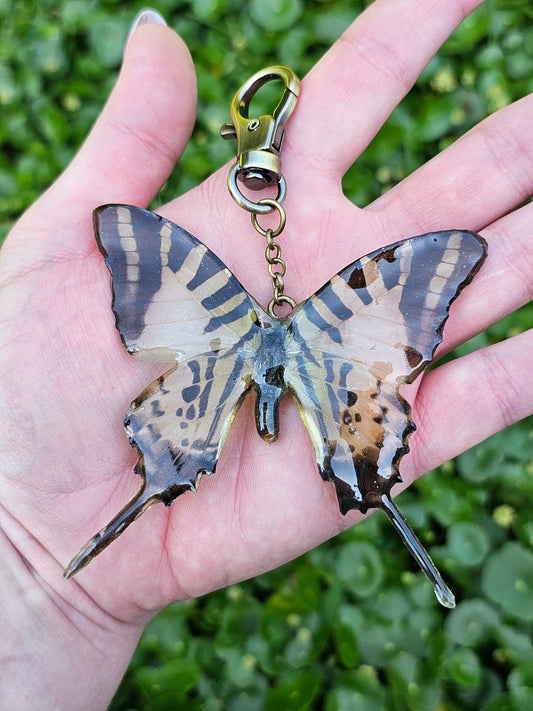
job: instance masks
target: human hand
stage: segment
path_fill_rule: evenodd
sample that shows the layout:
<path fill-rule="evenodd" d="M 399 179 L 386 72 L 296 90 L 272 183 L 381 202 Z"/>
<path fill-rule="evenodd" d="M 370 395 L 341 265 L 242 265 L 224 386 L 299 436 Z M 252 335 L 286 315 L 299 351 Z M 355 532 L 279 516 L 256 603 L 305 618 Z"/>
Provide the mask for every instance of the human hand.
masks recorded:
<path fill-rule="evenodd" d="M 194 121 L 194 73 L 185 49 L 170 30 L 151 25 L 134 34 L 116 90 L 93 133 L 70 168 L 15 227 L 0 256 L 0 292 L 4 347 L 1 357 L 4 467 L 0 519 L 10 584 L 45 590 L 46 599 L 60 600 L 70 622 L 81 613 L 112 637 L 127 637 L 126 656 L 148 617 L 173 599 L 199 594 L 275 567 L 359 520 L 355 512 L 342 519 L 332 487 L 321 482 L 307 435 L 289 398 L 281 409 L 281 436 L 272 447 L 256 436 L 251 401 L 245 403 L 231 429 L 215 476 L 170 509 L 153 508 L 73 582 L 61 581 L 61 571 L 73 552 L 120 508 L 139 483 L 131 474 L 135 458 L 123 434 L 122 419 L 128 404 L 163 369 L 134 360 L 123 351 L 110 311 L 109 278 L 95 243 L 91 225 L 92 208 L 107 201 L 148 205 L 183 150 Z M 376 202 L 360 211 L 342 196 L 341 176 L 370 140 L 445 37 L 462 18 L 461 11 L 441 2 L 410 17 L 386 3 L 376 2 L 305 79 L 299 104 L 287 130 L 282 167 L 290 190 L 285 205 L 290 221 L 283 240 L 287 291 L 300 301 L 356 257 L 394 240 L 430 230 L 458 227 L 483 231 L 490 244 L 487 265 L 454 307 L 445 331 L 444 352 L 530 299 L 527 258 L 528 206 L 502 217 L 531 194 L 532 176 L 528 174 L 530 98 L 499 113 Z M 419 428 L 401 469 L 406 483 L 532 410 L 526 335 L 440 368 L 425 376 L 419 391 L 408 393 Z M 262 304 L 270 298 L 262 245 L 249 225 L 249 219 L 228 197 L 225 166 L 199 187 L 159 211 L 193 233 L 213 250 Z M 88 622 L 85 631 L 96 647 L 96 625 Z M 414 26 L 425 26 L 424 35 L 413 44 Z M 501 401 L 501 392 L 519 392 L 520 396 Z M 502 295 L 497 304 L 492 303 L 495 282 Z"/>

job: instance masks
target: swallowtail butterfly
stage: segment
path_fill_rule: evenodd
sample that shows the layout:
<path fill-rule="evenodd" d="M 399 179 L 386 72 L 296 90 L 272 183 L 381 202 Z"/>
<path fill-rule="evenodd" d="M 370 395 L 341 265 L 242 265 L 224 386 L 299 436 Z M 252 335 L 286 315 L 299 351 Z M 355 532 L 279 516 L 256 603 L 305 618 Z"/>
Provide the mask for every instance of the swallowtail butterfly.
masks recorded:
<path fill-rule="evenodd" d="M 144 481 L 138 493 L 112 521 L 85 545 L 66 570 L 67 578 L 76 573 L 154 502 L 169 504 L 182 493 L 196 489 L 202 474 L 214 472 L 227 432 L 246 394 L 255 390 L 257 431 L 266 441 L 274 441 L 278 433 L 278 405 L 288 390 L 293 395 L 311 439 L 321 477 L 334 484 L 341 512 L 382 508 L 434 585 L 440 602 L 453 607 L 453 596 L 389 496 L 392 486 L 400 481 L 399 462 L 408 449 L 408 437 L 415 429 L 409 405 L 399 392 L 400 385 L 414 381 L 429 364 L 440 341 L 451 303 L 475 275 L 487 254 L 484 240 L 473 232 L 455 230 L 429 233 L 392 244 L 351 263 L 284 319 L 271 318 L 213 252 L 185 230 L 149 211 L 126 205 L 99 206 L 94 215 L 97 242 L 111 274 L 116 325 L 126 349 L 137 358 L 176 364 L 143 391 L 129 408 L 125 420 L 127 434 L 139 457 L 136 469 Z"/>

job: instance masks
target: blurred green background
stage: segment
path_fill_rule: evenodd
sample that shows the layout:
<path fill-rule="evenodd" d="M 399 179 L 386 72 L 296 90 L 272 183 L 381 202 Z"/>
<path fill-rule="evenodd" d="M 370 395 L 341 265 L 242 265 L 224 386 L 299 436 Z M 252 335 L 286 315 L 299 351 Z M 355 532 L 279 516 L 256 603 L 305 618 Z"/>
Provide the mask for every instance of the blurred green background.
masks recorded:
<path fill-rule="evenodd" d="M 279 570 L 199 599 L 170 606 L 148 626 L 110 709 L 115 710 L 247 711 L 296 709 L 416 711 L 531 711 L 533 705 L 533 442 L 530 417 L 433 472 L 400 497 L 401 506 L 456 593 L 459 603 L 453 612 L 442 610 L 383 515 L 378 515 Z M 0 241 L 19 214 L 44 190 L 72 157 L 97 116 L 116 77 L 129 24 L 145 3 L 89 0 L 0 0 Z M 483 117 L 533 90 L 533 11 L 531 0 L 487 0 L 451 37 L 345 179 L 345 192 L 363 206 L 461 135 Z M 233 92 L 253 72 L 271 63 L 287 63 L 302 77 L 367 3 L 344 0 L 154 0 L 153 4 L 188 43 L 197 66 L 200 94 L 197 127 L 184 157 L 156 199 L 158 205 L 193 186 L 232 156 L 235 147 L 219 139 L 218 127 L 228 120 L 228 105 Z M 529 328 L 533 320 L 530 304 L 462 347 L 461 352 L 497 341 Z"/>

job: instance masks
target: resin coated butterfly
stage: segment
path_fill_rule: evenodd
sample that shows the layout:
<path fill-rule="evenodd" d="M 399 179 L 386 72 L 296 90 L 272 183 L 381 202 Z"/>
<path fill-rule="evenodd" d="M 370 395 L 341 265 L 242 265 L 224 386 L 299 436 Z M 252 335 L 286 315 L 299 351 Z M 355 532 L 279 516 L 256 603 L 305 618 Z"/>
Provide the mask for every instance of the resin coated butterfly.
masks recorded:
<path fill-rule="evenodd" d="M 270 443 L 278 436 L 278 405 L 288 390 L 294 396 L 313 445 L 320 475 L 335 486 L 341 512 L 383 508 L 428 577 L 443 605 L 453 606 L 453 598 L 426 553 L 390 498 L 391 487 L 400 480 L 399 462 L 408 449 L 407 439 L 414 430 L 409 403 L 399 394 L 400 385 L 411 382 L 426 368 L 439 344 L 451 302 L 472 279 L 487 255 L 482 237 L 467 231 L 434 232 L 388 245 L 349 265 L 285 318 L 275 320 L 262 309 L 215 254 L 186 231 L 154 213 L 126 205 L 108 205 L 94 211 L 96 238 L 112 277 L 113 309 L 124 346 L 135 357 L 151 361 L 178 362 L 140 394 L 126 414 L 125 429 L 139 456 L 136 472 L 143 477 L 142 488 L 120 513 L 81 550 L 64 573 L 73 576 L 154 502 L 169 504 L 180 494 L 196 489 L 201 475 L 214 472 L 227 432 L 246 393 L 255 391 L 257 432 Z"/>

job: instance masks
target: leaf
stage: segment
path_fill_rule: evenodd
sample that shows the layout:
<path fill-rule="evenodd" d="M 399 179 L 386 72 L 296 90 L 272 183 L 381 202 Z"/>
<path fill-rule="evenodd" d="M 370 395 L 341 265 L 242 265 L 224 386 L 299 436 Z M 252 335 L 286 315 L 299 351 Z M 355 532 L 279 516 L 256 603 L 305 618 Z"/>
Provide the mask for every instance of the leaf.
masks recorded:
<path fill-rule="evenodd" d="M 482 527 L 478 524 L 468 521 L 464 521 L 453 524 L 447 532 L 447 547 L 451 557 L 455 559 L 459 564 L 470 567 L 474 567 L 480 564 L 488 552 L 490 546 L 488 538 Z"/>
<path fill-rule="evenodd" d="M 354 709 L 364 709 L 364 711 L 384 711 L 382 695 L 374 697 L 370 697 L 357 691 L 344 688 L 335 689 L 328 695 L 325 707 L 325 711 L 354 711 Z"/>
<path fill-rule="evenodd" d="M 337 655 L 342 663 L 346 667 L 351 667 L 355 666 L 360 657 L 358 650 L 356 637 L 352 628 L 345 623 L 339 622 L 334 625 L 333 629 L 333 633 Z"/>
<path fill-rule="evenodd" d="M 370 543 L 354 541 L 343 547 L 337 560 L 336 569 L 339 576 L 357 597 L 365 598 L 373 595 L 380 586 L 382 582 L 384 574 L 380 556 L 375 546 Z"/>
<path fill-rule="evenodd" d="M 487 558 L 482 573 L 482 587 L 486 595 L 495 602 L 506 612 L 522 620 L 533 621 L 533 553 L 522 544 L 512 541 L 505 544 L 498 550 Z"/>
<path fill-rule="evenodd" d="M 322 683 L 321 675 L 317 671 L 307 670 L 303 670 L 294 673 L 284 679 L 277 684 L 267 697 L 265 705 L 265 711 L 279 711 L 281 708 L 284 711 L 303 711 L 309 708 L 313 700 L 316 696 Z"/>
<path fill-rule="evenodd" d="M 311 630 L 307 627 L 301 626 L 296 631 L 292 638 L 288 643 L 285 649 L 285 658 L 290 665 L 295 668 L 299 668 L 309 663 L 313 656 L 313 636 Z"/>
<path fill-rule="evenodd" d="M 518 709 L 529 709 L 533 708 L 533 663 L 529 663 L 521 664 L 510 673 L 508 679 L 508 686 L 514 706 Z"/>
<path fill-rule="evenodd" d="M 286 30 L 294 24 L 300 16 L 302 12 L 302 6 L 300 0 L 252 0 L 251 5 L 251 13 L 254 20 L 262 27 L 267 30 L 275 32 Z"/>
<path fill-rule="evenodd" d="M 473 647 L 487 641 L 493 629 L 498 626 L 500 617 L 499 613 L 482 599 L 473 599 L 460 602 L 457 606 L 448 616 L 445 623 L 445 629 L 450 638 L 458 644 Z"/>
<path fill-rule="evenodd" d="M 225 8 L 226 0 L 193 0 L 192 5 L 194 12 L 198 18 L 206 22 L 217 20 Z"/>
<path fill-rule="evenodd" d="M 92 47 L 98 54 L 100 61 L 107 67 L 112 68 L 117 67 L 120 63 L 128 30 L 127 25 L 124 21 L 109 18 L 95 21 L 90 28 L 89 37 Z"/>
<path fill-rule="evenodd" d="M 446 664 L 446 668 L 451 678 L 459 684 L 466 686 L 474 687 L 479 684 L 481 677 L 481 663 L 475 652 L 467 648 L 454 650 L 447 660 Z"/>
<path fill-rule="evenodd" d="M 179 690 L 179 696 L 185 695 L 188 690 L 193 688 L 198 682 L 200 671 L 196 662 L 187 659 L 173 658 L 158 667 L 148 666 L 141 667 L 135 675 L 135 681 L 144 691 L 147 697 L 161 692 L 164 689 L 174 689 Z"/>
<path fill-rule="evenodd" d="M 533 662 L 533 642 L 528 631 L 523 631 L 513 627 L 509 624 L 498 624 L 494 631 L 494 636 L 503 649 L 506 657 L 510 662 L 515 664 L 527 661 Z"/>

